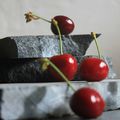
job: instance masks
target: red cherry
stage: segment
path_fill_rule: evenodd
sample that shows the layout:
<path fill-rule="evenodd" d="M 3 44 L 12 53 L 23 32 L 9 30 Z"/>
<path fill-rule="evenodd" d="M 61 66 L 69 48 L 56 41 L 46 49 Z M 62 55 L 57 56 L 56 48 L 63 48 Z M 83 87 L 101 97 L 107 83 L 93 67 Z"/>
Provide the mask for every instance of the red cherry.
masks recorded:
<path fill-rule="evenodd" d="M 60 70 L 68 79 L 69 80 L 73 80 L 74 77 L 77 71 L 78 66 L 77 61 L 71 54 L 61 54 L 63 55 L 58 55 L 51 57 L 50 61 L 57 66 Z M 63 82 L 63 80 L 59 74 L 50 66 L 49 65 L 48 69 L 50 73 L 55 79 L 62 80 Z"/>
<path fill-rule="evenodd" d="M 101 96 L 96 90 L 92 88 L 91 88 L 86 87 L 82 88 L 76 91 L 72 96 L 70 100 L 70 106 L 73 112 L 77 115 L 81 117 L 88 118 L 96 118 L 101 115 L 104 110 L 105 106 L 105 102 Z"/>
<path fill-rule="evenodd" d="M 58 23 L 59 28 L 62 35 L 67 35 L 71 33 L 73 31 L 74 27 L 75 26 L 73 21 L 69 18 L 65 16 L 61 16 L 63 15 L 60 16 L 56 16 L 52 19 L 55 19 Z M 58 31 L 56 27 L 52 21 L 51 25 L 51 29 L 54 34 L 58 35 Z"/>
<path fill-rule="evenodd" d="M 100 81 L 104 79 L 108 76 L 109 68 L 105 61 L 101 59 L 93 57 L 88 57 L 84 59 L 83 59 L 81 63 L 80 62 L 79 74 L 81 79 L 85 80 L 90 82 L 91 80 L 91 82 Z"/>

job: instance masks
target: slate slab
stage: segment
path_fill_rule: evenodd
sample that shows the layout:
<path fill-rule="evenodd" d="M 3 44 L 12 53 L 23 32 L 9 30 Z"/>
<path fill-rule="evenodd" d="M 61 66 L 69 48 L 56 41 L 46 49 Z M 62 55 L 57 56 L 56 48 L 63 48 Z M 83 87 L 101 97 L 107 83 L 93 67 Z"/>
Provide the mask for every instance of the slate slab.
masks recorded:
<path fill-rule="evenodd" d="M 47 81 L 48 83 L 48 80 L 43 80 L 46 79 L 40 69 L 41 64 L 35 59 L 46 57 L 51 57 L 51 56 L 59 54 L 59 40 L 58 36 L 52 35 L 44 35 L 46 36 L 40 35 L 42 36 L 17 36 L 7 37 L 0 40 L 0 83 L 25 83 L 36 82 Z M 83 35 L 78 35 L 62 36 L 63 44 L 63 49 L 64 53 L 69 53 L 73 55 L 77 60 L 79 64 L 80 61 L 82 56 L 84 56 L 93 39 L 90 34 L 85 34 Z M 101 36 L 99 35 L 101 34 L 97 34 L 97 37 Z M 49 76 L 47 73 L 45 76 Z"/>
<path fill-rule="evenodd" d="M 46 57 L 50 57 L 54 55 L 59 54 L 59 37 L 56 35 L 43 35 L 39 36 L 13 36 L 4 38 L 0 40 L 0 58 L 31 58 Z M 63 49 L 64 53 L 70 53 L 75 56 L 79 58 L 78 59 L 86 53 L 86 51 L 88 48 L 93 39 L 90 34 L 85 34 L 83 35 L 76 35 L 62 36 L 63 44 Z M 99 34 L 97 34 L 97 37 L 101 35 Z"/>
<path fill-rule="evenodd" d="M 4 38 L 0 40 L 0 83 L 1 81 L 0 88 L 0 119 L 10 120 L 33 119 L 43 119 L 56 117 L 59 118 L 68 115 L 73 115 L 73 114 L 69 106 L 69 100 L 73 92 L 67 87 L 66 83 L 59 83 L 48 81 L 50 77 L 47 72 L 43 74 L 40 70 L 41 65 L 36 59 L 43 57 L 50 57 L 54 55 L 59 54 L 58 40 L 58 36 L 16 36 Z M 73 84 L 77 90 L 78 89 L 85 86 L 92 87 L 99 91 L 104 98 L 106 102 L 106 106 L 105 111 L 119 109 L 120 105 L 119 98 L 120 100 L 120 84 L 119 79 L 113 79 L 116 75 L 112 68 L 112 60 L 108 57 L 104 57 L 109 66 L 110 70 L 108 78 L 113 78 L 111 79 L 105 79 L 104 81 L 97 83 L 90 83 L 83 81 L 73 81 Z M 73 35 L 71 36 L 63 36 L 63 45 L 64 51 L 71 54 L 76 57 L 79 63 L 81 59 L 85 54 L 93 39 L 90 35 Z M 48 83 L 45 83 L 45 79 L 46 81 Z"/>
<path fill-rule="evenodd" d="M 53 120 L 54 118 L 58 119 L 57 118 L 61 119 L 65 116 L 70 116 L 75 114 L 70 110 L 69 102 L 70 98 L 73 93 L 72 89 L 68 89 L 68 87 L 65 82 L 55 83 L 44 83 L 24 84 L 1 84 L 0 87 L 1 92 L 0 97 L 0 105 L 1 111 L 0 109 L 1 118 L 5 119 L 6 120 L 15 120 L 34 119 L 38 119 L 47 120 L 45 119 L 50 118 Z M 104 111 L 108 111 L 115 110 L 120 108 L 120 79 L 107 79 L 101 82 L 88 82 L 90 83 L 83 81 L 82 82 L 76 81 L 72 82 L 73 86 L 76 90 L 83 87 L 91 87 L 97 90 L 103 97 L 106 102 L 106 106 Z"/>

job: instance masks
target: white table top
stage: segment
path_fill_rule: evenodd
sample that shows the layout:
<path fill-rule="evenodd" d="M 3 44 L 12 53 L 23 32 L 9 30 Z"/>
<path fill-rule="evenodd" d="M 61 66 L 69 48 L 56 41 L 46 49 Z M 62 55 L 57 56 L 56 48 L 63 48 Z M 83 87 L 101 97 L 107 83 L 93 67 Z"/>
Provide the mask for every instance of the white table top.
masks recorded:
<path fill-rule="evenodd" d="M 54 119 L 53 118 L 51 119 L 47 119 L 50 120 L 120 120 L 120 110 L 113 110 L 115 111 L 110 111 L 104 112 L 101 116 L 96 119 L 86 119 L 80 118 L 76 116 L 71 117 L 67 117 L 56 119 L 58 118 Z"/>

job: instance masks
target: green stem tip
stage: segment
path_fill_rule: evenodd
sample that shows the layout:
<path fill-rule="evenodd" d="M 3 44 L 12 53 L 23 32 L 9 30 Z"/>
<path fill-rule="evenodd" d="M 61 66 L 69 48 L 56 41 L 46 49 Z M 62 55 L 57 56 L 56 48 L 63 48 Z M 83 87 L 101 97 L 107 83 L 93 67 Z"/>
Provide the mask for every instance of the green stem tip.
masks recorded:
<path fill-rule="evenodd" d="M 32 13 L 33 16 L 37 18 L 47 22 L 50 23 L 52 22 L 44 18 Z"/>
<path fill-rule="evenodd" d="M 91 36 L 94 38 L 97 50 L 98 54 L 98 57 L 101 58 L 102 58 L 102 57 L 99 46 L 97 40 L 96 33 L 95 32 L 91 32 Z"/>
<path fill-rule="evenodd" d="M 63 54 L 63 50 L 62 41 L 62 37 L 60 29 L 58 23 L 55 19 L 52 19 L 52 21 L 56 28 L 58 32 L 59 38 L 59 42 L 60 54 Z"/>

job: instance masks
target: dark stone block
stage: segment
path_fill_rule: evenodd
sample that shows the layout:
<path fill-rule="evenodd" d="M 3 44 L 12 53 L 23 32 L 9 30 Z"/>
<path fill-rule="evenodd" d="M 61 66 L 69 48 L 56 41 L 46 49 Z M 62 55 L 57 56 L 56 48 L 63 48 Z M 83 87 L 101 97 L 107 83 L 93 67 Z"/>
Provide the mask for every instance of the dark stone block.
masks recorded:
<path fill-rule="evenodd" d="M 50 57 L 54 55 L 59 54 L 59 40 L 58 36 L 52 35 L 48 35 L 42 36 L 42 35 L 40 36 L 18 36 L 8 37 L 0 40 L 0 58 L 28 58 L 45 57 Z M 80 56 L 84 55 L 87 49 L 92 41 L 92 39 L 91 35 L 87 34 L 85 35 L 78 35 L 62 36 L 63 44 L 63 49 L 65 53 L 67 53 L 66 52 L 74 55 L 75 56 Z M 99 36 L 100 34 L 96 35 Z"/>
<path fill-rule="evenodd" d="M 35 60 L 38 58 L 45 57 L 51 57 L 51 56 L 59 54 L 59 40 L 58 36 L 50 35 L 46 35 L 48 36 L 20 36 L 8 37 L 0 40 L 0 82 L 5 83 L 11 82 L 14 83 L 18 82 L 22 83 L 47 81 L 43 79 L 46 78 L 43 74 L 40 69 L 41 64 Z M 69 53 L 76 57 L 78 61 L 79 62 L 82 56 L 85 55 L 86 51 L 88 48 L 93 39 L 92 39 L 91 35 L 87 34 L 88 35 L 76 35 L 66 36 L 62 36 L 63 42 L 63 47 L 64 53 Z M 97 36 L 98 37 L 100 34 L 97 35 Z M 45 76 L 49 76 L 47 75 L 49 74 L 45 75 Z"/>

